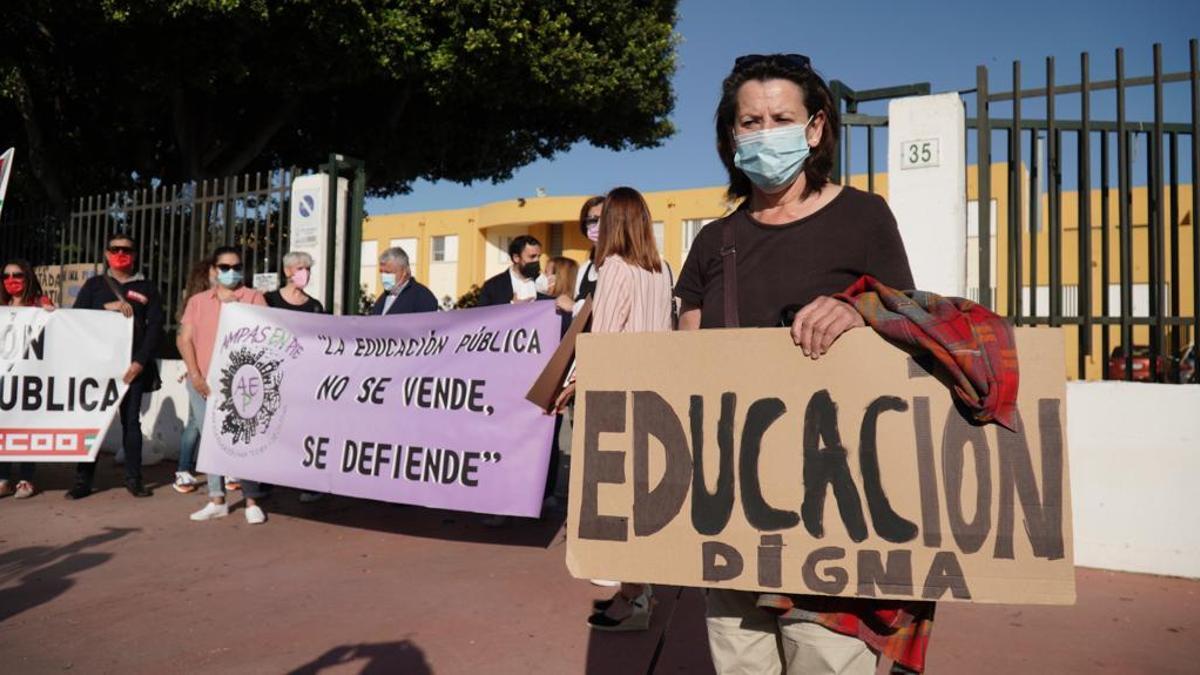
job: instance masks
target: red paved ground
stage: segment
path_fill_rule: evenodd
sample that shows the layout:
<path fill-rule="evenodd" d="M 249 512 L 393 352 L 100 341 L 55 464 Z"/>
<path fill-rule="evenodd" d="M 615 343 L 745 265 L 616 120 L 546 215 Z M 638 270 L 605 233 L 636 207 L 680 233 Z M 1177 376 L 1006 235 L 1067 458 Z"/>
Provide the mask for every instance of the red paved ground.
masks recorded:
<path fill-rule="evenodd" d="M 186 514 L 204 503 L 201 495 L 180 496 L 164 485 L 170 466 L 150 471 L 160 486 L 152 499 L 136 500 L 113 488 L 76 504 L 62 499 L 70 467 L 44 465 L 39 481 L 51 491 L 26 502 L 0 500 L 0 673 L 94 672 L 351 673 L 646 673 L 658 649 L 656 673 L 711 673 L 704 639 L 701 597 L 697 591 L 662 588 L 652 630 L 645 634 L 591 635 L 584 625 L 586 606 L 604 592 L 569 577 L 563 563 L 564 545 L 559 523 L 526 521 L 497 531 L 481 527 L 476 516 L 336 498 L 313 505 L 298 505 L 292 492 L 277 493 L 267 526 L 248 527 L 240 510 L 221 522 L 191 523 Z M 1078 606 L 1066 608 L 948 604 L 940 606 L 929 665 L 931 673 L 1196 673 L 1200 667 L 1200 582 L 1080 569 Z M 110 486 L 117 484 L 107 458 L 101 471 Z"/>

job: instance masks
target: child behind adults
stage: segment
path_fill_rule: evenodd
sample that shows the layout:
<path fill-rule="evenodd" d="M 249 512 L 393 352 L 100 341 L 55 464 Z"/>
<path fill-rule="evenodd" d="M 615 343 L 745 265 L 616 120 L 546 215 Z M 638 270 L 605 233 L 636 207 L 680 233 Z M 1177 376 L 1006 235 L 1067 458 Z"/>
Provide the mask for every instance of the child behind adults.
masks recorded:
<path fill-rule="evenodd" d="M 173 487 L 178 492 L 185 494 L 194 492 L 202 482 L 195 476 L 196 457 L 201 427 L 205 409 L 205 400 L 192 385 L 186 370 L 178 379 L 185 384 L 189 402 L 187 421 L 180 442 L 180 454 Z M 182 304 L 177 319 L 181 321 L 186 307 L 192 297 L 212 289 L 216 282 L 215 268 L 211 257 L 206 256 L 195 262 L 190 270 L 185 287 Z"/>

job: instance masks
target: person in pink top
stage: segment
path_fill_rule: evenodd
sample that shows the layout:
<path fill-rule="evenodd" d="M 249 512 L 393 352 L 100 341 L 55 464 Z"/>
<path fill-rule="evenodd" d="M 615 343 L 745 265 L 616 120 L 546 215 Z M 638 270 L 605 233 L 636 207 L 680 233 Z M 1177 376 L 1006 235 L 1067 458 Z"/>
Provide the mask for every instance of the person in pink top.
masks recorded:
<path fill-rule="evenodd" d="M 673 297 L 671 276 L 657 249 L 649 209 L 641 194 L 629 187 L 618 187 L 610 192 L 604 200 L 595 259 L 598 272 L 591 328 L 592 333 L 621 333 L 669 331 L 673 329 Z M 647 630 L 652 608 L 650 584 L 622 583 L 619 591 L 610 599 L 593 603 L 594 612 L 587 621 L 592 629 L 606 631 Z M 575 393 L 573 381 L 557 401 L 560 410 Z"/>
<path fill-rule="evenodd" d="M 211 289 L 195 294 L 188 300 L 180 325 L 177 342 L 181 356 L 186 366 L 190 385 L 206 400 L 211 392 L 207 384 L 207 377 L 216 341 L 221 309 L 225 304 L 238 302 L 266 306 L 266 302 L 262 293 L 243 285 L 243 267 L 240 250 L 234 247 L 219 247 L 213 254 L 213 270 L 216 282 Z M 189 517 L 195 521 L 203 521 L 228 516 L 223 477 L 210 473 L 207 478 L 209 503 Z M 246 498 L 245 518 L 249 524 L 265 523 L 266 517 L 257 500 L 265 496 L 261 485 L 251 481 L 242 481 L 243 494 Z"/>

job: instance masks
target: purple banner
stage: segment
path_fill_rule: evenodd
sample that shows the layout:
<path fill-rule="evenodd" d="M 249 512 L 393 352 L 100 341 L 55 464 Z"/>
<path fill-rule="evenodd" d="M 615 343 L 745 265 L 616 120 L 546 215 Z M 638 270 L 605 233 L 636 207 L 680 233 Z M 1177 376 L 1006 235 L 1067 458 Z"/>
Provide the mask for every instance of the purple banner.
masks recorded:
<path fill-rule="evenodd" d="M 558 344 L 561 324 L 551 301 L 526 304 L 386 317 L 333 317 L 237 304 L 224 306 L 208 381 L 210 389 L 199 457 L 200 471 L 335 494 L 482 513 L 535 516 L 540 512 L 554 421 L 524 397 Z"/>

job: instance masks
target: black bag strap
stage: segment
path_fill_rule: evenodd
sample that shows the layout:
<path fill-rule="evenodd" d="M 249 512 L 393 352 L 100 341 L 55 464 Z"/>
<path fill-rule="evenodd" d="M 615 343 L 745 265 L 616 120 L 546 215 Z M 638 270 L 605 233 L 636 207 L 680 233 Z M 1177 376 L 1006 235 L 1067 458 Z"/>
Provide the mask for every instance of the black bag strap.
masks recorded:
<path fill-rule="evenodd" d="M 113 293 L 117 301 L 127 305 L 128 302 L 113 278 L 106 272 L 103 277 L 109 288 Z"/>
<path fill-rule="evenodd" d="M 720 253 L 722 258 L 723 270 L 724 320 L 726 328 L 736 328 L 740 326 L 738 308 L 736 252 L 733 218 L 724 218 L 722 229 L 722 246 Z"/>

